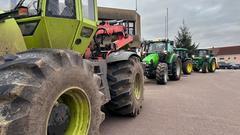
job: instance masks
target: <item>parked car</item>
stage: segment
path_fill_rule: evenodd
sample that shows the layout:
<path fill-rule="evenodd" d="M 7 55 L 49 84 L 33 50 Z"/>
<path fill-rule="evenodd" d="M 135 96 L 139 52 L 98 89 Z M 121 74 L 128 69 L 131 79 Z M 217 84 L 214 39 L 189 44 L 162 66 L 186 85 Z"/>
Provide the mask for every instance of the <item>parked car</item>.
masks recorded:
<path fill-rule="evenodd" d="M 240 69 L 240 64 L 229 64 L 231 65 L 231 69 Z"/>
<path fill-rule="evenodd" d="M 219 69 L 231 69 L 231 64 L 223 62 L 218 62 Z"/>

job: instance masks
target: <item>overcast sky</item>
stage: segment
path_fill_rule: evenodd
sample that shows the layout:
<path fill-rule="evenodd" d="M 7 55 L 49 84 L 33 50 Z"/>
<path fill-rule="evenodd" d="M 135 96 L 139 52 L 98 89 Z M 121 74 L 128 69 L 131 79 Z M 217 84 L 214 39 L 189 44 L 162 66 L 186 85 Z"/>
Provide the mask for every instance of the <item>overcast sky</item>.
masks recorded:
<path fill-rule="evenodd" d="M 240 0 L 138 0 L 138 11 L 142 18 L 142 32 L 143 38 L 148 39 L 153 39 L 161 37 L 164 37 L 164 20 L 166 13 L 166 8 L 169 7 L 169 36 L 172 40 L 176 35 L 179 27 L 182 23 L 184 18 L 186 24 L 190 29 L 192 33 L 194 42 L 199 43 L 201 48 L 216 46 L 223 46 L 240 45 Z M 98 0 L 98 6 L 121 8 L 130 9 L 135 9 L 135 0 Z"/>

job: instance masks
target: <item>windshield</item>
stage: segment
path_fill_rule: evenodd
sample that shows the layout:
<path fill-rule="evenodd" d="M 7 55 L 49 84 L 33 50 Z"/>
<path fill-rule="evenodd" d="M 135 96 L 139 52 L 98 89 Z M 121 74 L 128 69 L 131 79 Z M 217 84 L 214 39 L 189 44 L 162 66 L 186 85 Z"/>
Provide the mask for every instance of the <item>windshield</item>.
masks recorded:
<path fill-rule="evenodd" d="M 200 50 L 198 53 L 198 54 L 200 57 L 208 55 L 208 51 L 206 50 Z"/>
<path fill-rule="evenodd" d="M 0 10 L 7 11 L 9 11 L 15 7 L 19 1 L 20 0 L 1 0 L 0 3 Z"/>
<path fill-rule="evenodd" d="M 163 52 L 165 48 L 165 46 L 167 44 L 164 43 L 151 43 L 148 49 L 148 53 L 150 53 Z"/>
<path fill-rule="evenodd" d="M 177 54 L 181 57 L 183 58 L 188 57 L 188 53 L 185 51 L 179 51 L 181 50 L 177 51 Z"/>
<path fill-rule="evenodd" d="M 24 0 L 24 2 L 19 6 L 27 7 L 28 9 L 28 16 L 33 16 L 38 14 L 39 13 L 38 10 L 39 12 L 38 7 L 38 0 Z M 0 10 L 2 10 L 6 12 L 9 11 L 13 10 L 20 1 L 21 0 L 3 0 L 5 1 L 0 1 Z"/>

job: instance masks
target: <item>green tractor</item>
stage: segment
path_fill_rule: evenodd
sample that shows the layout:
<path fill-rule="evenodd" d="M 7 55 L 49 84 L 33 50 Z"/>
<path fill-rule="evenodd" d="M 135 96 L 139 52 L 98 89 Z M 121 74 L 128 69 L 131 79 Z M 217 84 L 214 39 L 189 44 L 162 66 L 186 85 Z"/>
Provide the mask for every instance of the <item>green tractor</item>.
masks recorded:
<path fill-rule="evenodd" d="M 134 117 L 138 115 L 142 107 L 143 97 L 143 85 L 144 75 L 139 56 L 134 52 L 124 49 L 133 38 L 131 36 L 124 33 L 124 27 L 120 26 L 115 26 L 122 31 L 109 34 L 108 30 L 114 31 L 110 24 L 98 27 L 97 0 L 5 0 L 0 2 L 0 44 L 0 135 L 98 135 L 100 125 L 104 119 L 104 114 L 101 109 L 106 110 L 121 115 L 126 115 Z"/>
<path fill-rule="evenodd" d="M 175 53 L 174 48 L 174 43 L 173 41 L 165 40 L 161 40 L 157 41 L 147 41 L 142 44 L 142 55 L 143 59 L 144 71 L 145 76 L 149 79 L 156 79 L 158 85 L 159 84 L 167 84 L 168 78 L 171 80 L 180 80 L 182 68 L 181 67 L 181 60 L 179 56 Z"/>
<path fill-rule="evenodd" d="M 180 57 L 182 61 L 182 70 L 185 75 L 190 75 L 192 73 L 193 69 L 193 62 L 192 58 L 190 58 L 188 53 L 188 49 L 184 48 L 176 48 L 176 51 L 177 53 Z"/>
<path fill-rule="evenodd" d="M 195 72 L 199 72 L 201 69 L 202 73 L 206 73 L 210 72 L 212 73 L 216 71 L 216 59 L 212 53 L 212 51 L 207 49 L 198 49 L 192 57 L 193 59 L 193 69 Z"/>

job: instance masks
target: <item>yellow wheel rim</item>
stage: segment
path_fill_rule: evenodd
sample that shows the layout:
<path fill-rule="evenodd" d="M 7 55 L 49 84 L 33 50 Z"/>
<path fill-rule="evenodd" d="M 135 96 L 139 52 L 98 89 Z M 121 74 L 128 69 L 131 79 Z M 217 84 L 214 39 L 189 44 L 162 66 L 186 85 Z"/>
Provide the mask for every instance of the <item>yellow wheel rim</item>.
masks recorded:
<path fill-rule="evenodd" d="M 212 65 L 212 70 L 215 71 L 216 67 L 216 65 L 215 61 Z"/>
<path fill-rule="evenodd" d="M 134 85 L 134 94 L 136 99 L 139 100 L 141 97 L 141 83 L 140 76 L 138 73 L 135 78 Z"/>
<path fill-rule="evenodd" d="M 81 88 L 75 87 L 71 87 L 67 89 L 61 94 L 60 95 L 56 101 L 56 104 L 64 104 L 69 108 L 70 112 L 70 117 L 68 125 L 66 131 L 63 133 L 61 134 L 68 135 L 87 135 L 88 133 L 89 128 L 91 120 L 91 114 L 90 101 L 87 95 Z M 49 112 L 49 116 L 48 120 L 49 120 L 51 115 L 52 115 L 52 111 L 50 114 Z M 46 132 L 47 134 L 49 129 L 49 127 Z M 48 125 L 50 121 L 48 121 L 47 125 Z"/>
<path fill-rule="evenodd" d="M 188 63 L 187 66 L 187 72 L 190 73 L 192 72 L 192 69 L 193 67 L 191 63 Z"/>

